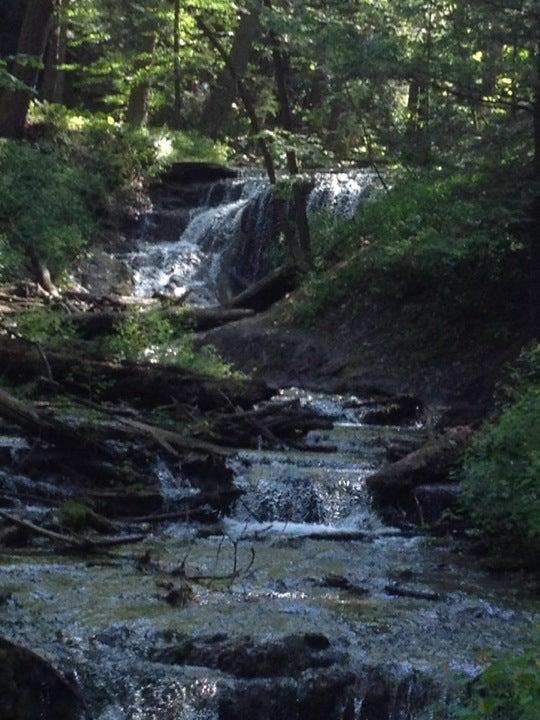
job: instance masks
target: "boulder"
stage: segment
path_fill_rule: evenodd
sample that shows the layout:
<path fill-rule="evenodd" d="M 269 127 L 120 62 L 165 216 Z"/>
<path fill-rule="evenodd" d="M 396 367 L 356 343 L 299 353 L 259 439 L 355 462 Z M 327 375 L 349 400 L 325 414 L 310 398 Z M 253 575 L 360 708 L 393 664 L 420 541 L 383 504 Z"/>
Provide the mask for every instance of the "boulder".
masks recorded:
<path fill-rule="evenodd" d="M 353 673 L 341 668 L 331 668 L 323 670 L 307 670 L 299 679 L 287 678 L 246 680 L 238 681 L 227 691 L 222 691 L 219 701 L 219 720 L 275 720 L 283 718 L 290 720 L 354 720 L 355 716 L 355 677 Z"/>
<path fill-rule="evenodd" d="M 337 662 L 340 656 L 330 650 L 330 641 L 323 635 L 306 633 L 263 640 L 259 640 L 250 636 L 232 637 L 222 634 L 197 638 L 190 638 L 174 646 L 154 651 L 152 655 L 153 660 L 164 664 L 202 666 L 219 670 L 238 678 L 269 678 L 295 676 L 308 669 L 319 668 L 328 668 Z"/>
<path fill-rule="evenodd" d="M 4 639 L 0 638 L 0 717 L 4 720 L 79 720 L 85 707 L 77 687 L 47 661 L 32 651 Z"/>
<path fill-rule="evenodd" d="M 414 489 L 421 485 L 430 485 L 448 482 L 451 471 L 458 466 L 472 435 L 472 429 L 468 426 L 461 426 L 449 430 L 441 436 L 431 440 L 421 448 L 409 454 L 400 460 L 389 465 L 367 479 L 367 484 L 376 501 L 381 504 L 385 504 L 398 501 L 409 496 Z"/>
<path fill-rule="evenodd" d="M 414 490 L 414 496 L 417 506 L 421 513 L 423 522 L 432 523 L 438 522 L 442 517 L 445 511 L 450 510 L 455 504 L 460 494 L 461 489 L 459 484 L 445 483 L 438 483 L 431 485 L 421 485 Z"/>
<path fill-rule="evenodd" d="M 76 278 L 82 287 L 88 292 L 91 297 L 101 297 L 105 295 L 130 295 L 134 287 L 133 273 L 123 261 L 102 250 L 95 250 L 90 257 L 82 259 L 76 273 Z"/>
<path fill-rule="evenodd" d="M 399 425 L 416 421 L 422 417 L 423 409 L 423 405 L 421 401 L 416 398 L 409 396 L 403 396 L 389 399 L 377 409 L 369 410 L 362 416 L 362 423 L 373 425 Z"/>
<path fill-rule="evenodd" d="M 162 174 L 162 180 L 169 183 L 185 184 L 202 183 L 210 183 L 225 179 L 232 179 L 236 178 L 238 174 L 236 170 L 231 169 L 219 164 L 206 162 L 175 162 Z"/>

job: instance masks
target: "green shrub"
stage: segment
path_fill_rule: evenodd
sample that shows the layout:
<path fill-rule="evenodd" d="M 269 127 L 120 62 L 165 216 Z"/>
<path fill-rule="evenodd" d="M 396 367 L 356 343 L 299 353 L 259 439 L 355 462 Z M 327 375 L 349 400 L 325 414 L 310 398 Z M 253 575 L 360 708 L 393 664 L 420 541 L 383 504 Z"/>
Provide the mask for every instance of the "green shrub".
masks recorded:
<path fill-rule="evenodd" d="M 77 167 L 85 171 L 88 177 L 87 193 L 95 215 L 102 216 L 137 204 L 140 200 L 140 193 L 146 179 L 156 174 L 162 166 L 155 138 L 148 130 L 117 122 L 109 116 L 97 113 L 73 112 L 60 105 L 34 106 L 31 118 L 41 146 L 48 148 L 68 165 Z"/>
<path fill-rule="evenodd" d="M 228 377 L 237 376 L 232 367 L 221 358 L 213 347 L 207 346 L 200 348 L 195 348 L 195 336 L 181 312 L 175 317 L 166 317 L 158 310 L 143 311 L 134 310 L 129 312 L 117 323 L 114 334 L 106 338 L 102 344 L 102 352 L 119 360 L 155 362 L 165 365 L 176 365 L 209 375 L 219 377 Z"/>
<path fill-rule="evenodd" d="M 380 192 L 364 203 L 353 220 L 322 217 L 314 226 L 315 271 L 307 277 L 303 290 L 293 309 L 297 317 L 307 320 L 315 319 L 323 312 L 346 302 L 352 306 L 361 295 L 383 296 L 398 303 L 416 304 L 421 311 L 429 303 L 428 313 L 444 321 L 462 319 L 472 308 L 476 316 L 495 316 L 502 309 L 505 313 L 522 301 L 522 286 L 526 271 L 526 255 L 524 245 L 517 241 L 512 229 L 522 215 L 522 201 L 516 188 L 498 184 L 498 177 L 478 174 L 444 177 L 430 175 L 417 181 L 408 178 L 398 181 L 389 194 Z"/>
<path fill-rule="evenodd" d="M 194 131 L 169 131 L 165 136 L 157 138 L 156 143 L 165 150 L 165 158 L 169 161 L 204 161 L 220 163 L 226 163 L 229 155 L 229 149 L 222 143 L 217 142 Z"/>
<path fill-rule="evenodd" d="M 16 318 L 16 330 L 19 335 L 30 341 L 51 347 L 60 345 L 63 346 L 73 340 L 76 334 L 74 326 L 64 317 L 53 311 L 41 308 L 19 314 Z"/>
<path fill-rule="evenodd" d="M 508 555 L 516 554 L 537 563 L 540 553 L 540 383 L 534 383 L 521 393 L 521 397 L 506 409 L 496 423 L 486 425 L 476 437 L 472 446 L 466 455 L 462 472 L 463 486 L 463 501 L 466 512 L 493 548 Z"/>
<path fill-rule="evenodd" d="M 537 720 L 540 707 L 540 659 L 537 641 L 520 656 L 502 658 L 490 666 L 469 688 L 468 696 L 457 705 L 435 708 L 430 717 L 434 720 Z"/>
<path fill-rule="evenodd" d="M 29 145 L 4 140 L 0 142 L 0 274 L 6 279 L 34 275 L 39 262 L 46 265 L 54 277 L 59 278 L 83 251 L 95 228 L 92 212 L 88 200 L 87 189 L 92 179 L 83 171 L 67 165 L 56 155 Z"/>

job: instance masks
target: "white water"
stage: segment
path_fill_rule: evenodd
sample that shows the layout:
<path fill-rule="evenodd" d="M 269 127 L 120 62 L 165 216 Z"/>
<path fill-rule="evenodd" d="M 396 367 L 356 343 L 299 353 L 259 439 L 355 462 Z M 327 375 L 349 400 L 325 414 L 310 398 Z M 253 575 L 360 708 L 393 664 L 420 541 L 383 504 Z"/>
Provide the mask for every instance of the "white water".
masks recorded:
<path fill-rule="evenodd" d="M 222 302 L 271 270 L 271 258 L 279 252 L 280 240 L 272 193 L 268 181 L 261 172 L 243 171 L 236 180 L 221 181 L 199 186 L 188 197 L 175 199 L 169 198 L 168 220 L 178 218 L 178 240 L 171 242 L 162 242 L 150 219 L 146 222 L 138 251 L 127 258 L 134 272 L 135 294 L 141 297 L 148 297 L 158 293 L 181 297 L 189 291 L 189 301 L 195 304 L 208 305 Z M 316 212 L 329 211 L 347 217 L 353 216 L 372 185 L 373 177 L 365 171 L 345 173 L 320 173 L 315 176 L 315 184 L 308 201 L 308 214 L 311 218 Z"/>

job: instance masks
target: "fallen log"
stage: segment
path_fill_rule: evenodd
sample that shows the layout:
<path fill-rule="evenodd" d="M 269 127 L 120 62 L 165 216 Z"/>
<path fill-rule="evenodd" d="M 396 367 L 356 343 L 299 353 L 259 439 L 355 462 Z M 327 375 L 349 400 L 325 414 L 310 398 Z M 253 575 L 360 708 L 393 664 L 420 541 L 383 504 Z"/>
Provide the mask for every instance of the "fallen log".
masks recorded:
<path fill-rule="evenodd" d="M 297 267 L 287 264 L 278 268 L 244 291 L 231 300 L 228 304 L 228 308 L 241 308 L 259 312 L 265 311 L 287 294 L 296 288 L 298 280 L 298 272 Z"/>
<path fill-rule="evenodd" d="M 80 537 L 58 533 L 44 528 L 0 510 L 0 517 L 9 523 L 27 531 L 32 534 L 42 536 L 62 546 L 68 547 L 74 550 L 86 552 L 128 544 L 134 544 L 140 542 L 146 538 L 145 534 L 111 537 L 105 537 L 93 539 Z"/>
<path fill-rule="evenodd" d="M 270 398 L 273 392 L 262 382 L 231 378 L 214 378 L 178 367 L 147 364 L 131 362 L 118 363 L 93 360 L 80 354 L 44 348 L 54 379 L 75 395 L 87 398 L 93 387 L 99 386 L 100 399 L 104 400 L 129 402 L 130 405 L 154 408 L 176 402 L 185 404 L 203 411 L 228 409 L 232 398 L 237 406 L 247 408 Z M 23 383 L 35 380 L 43 373 L 43 361 L 36 349 L 18 341 L 7 339 L 0 343 L 0 366 L 3 378 L 14 383 Z"/>
<path fill-rule="evenodd" d="M 238 308 L 206 307 L 194 307 L 187 307 L 179 313 L 171 309 L 162 309 L 161 316 L 171 322 L 180 321 L 198 331 L 206 331 L 223 325 L 250 317 L 254 315 L 253 310 Z M 91 310 L 91 311 L 71 313 L 64 316 L 64 320 L 75 326 L 85 339 L 91 339 L 113 333 L 115 329 L 127 316 L 123 311 L 105 310 Z M 156 307 L 164 307 L 158 300 Z"/>
<path fill-rule="evenodd" d="M 386 504 L 401 500 L 409 495 L 416 486 L 439 483 L 448 481 L 450 472 L 459 465 L 464 452 L 472 436 L 472 430 L 468 425 L 451 429 L 441 436 L 430 441 L 420 449 L 409 454 L 405 457 L 367 478 L 367 484 L 377 502 L 381 504 Z"/>
<path fill-rule="evenodd" d="M 48 417 L 43 413 L 38 413 L 34 406 L 28 403 L 24 403 L 11 395 L 0 389 L 0 416 L 14 423 L 33 436 L 55 444 L 59 443 L 68 447 L 74 444 L 78 451 L 87 451 L 109 460 L 115 459 L 116 455 L 110 448 L 88 436 L 84 436 L 81 432 L 68 423 L 60 421 L 54 417 Z"/>

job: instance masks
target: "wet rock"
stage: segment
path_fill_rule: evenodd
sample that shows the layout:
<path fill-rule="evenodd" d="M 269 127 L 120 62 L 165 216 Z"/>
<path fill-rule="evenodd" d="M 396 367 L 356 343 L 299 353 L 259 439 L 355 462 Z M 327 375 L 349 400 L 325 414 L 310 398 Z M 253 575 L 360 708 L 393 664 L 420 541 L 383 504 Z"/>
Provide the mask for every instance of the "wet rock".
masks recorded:
<path fill-rule="evenodd" d="M 434 679 L 427 675 L 421 674 L 409 666 L 380 666 L 367 670 L 360 682 L 360 686 L 357 692 L 362 699 L 360 713 L 357 720 L 414 720 L 429 704 L 439 700 L 440 691 Z"/>
<path fill-rule="evenodd" d="M 94 297 L 99 297 L 110 294 L 117 295 L 131 295 L 134 285 L 133 274 L 124 262 L 103 251 L 96 250 L 91 257 L 82 260 L 77 273 L 77 277 L 82 286 Z"/>
<path fill-rule="evenodd" d="M 177 162 L 172 164 L 162 176 L 162 178 L 165 182 L 182 184 L 205 183 L 215 182 L 224 179 L 233 179 L 237 177 L 236 171 L 219 164 L 207 162 Z"/>
<path fill-rule="evenodd" d="M 222 635 L 189 639 L 175 646 L 154 651 L 151 656 L 154 661 L 166 664 L 202 666 L 219 670 L 239 678 L 264 678 L 293 676 L 311 668 L 327 668 L 335 664 L 342 656 L 330 649 L 330 642 L 324 635 L 307 633 L 266 640 L 259 640 L 249 636 L 233 637 Z"/>
<path fill-rule="evenodd" d="M 432 440 L 421 448 L 395 463 L 388 466 L 367 479 L 368 486 L 379 504 L 384 504 L 396 502 L 409 496 L 416 486 L 448 482 L 450 472 L 459 465 L 464 452 L 472 435 L 471 427 L 465 426 L 451 429 L 440 437 Z"/>
<path fill-rule="evenodd" d="M 244 681 L 235 684 L 228 692 L 224 692 L 219 704 L 219 720 L 273 720 L 284 718 L 288 720 L 354 720 L 354 675 L 350 672 L 336 668 L 323 671 L 307 671 L 298 679 L 264 680 Z"/>
<path fill-rule="evenodd" d="M 414 492 L 414 497 L 420 510 L 422 517 L 422 521 L 428 523 L 434 523 L 440 520 L 445 512 L 452 509 L 459 497 L 461 489 L 458 484 L 441 483 L 432 485 L 423 485 L 416 488 Z"/>
<path fill-rule="evenodd" d="M 80 720 L 83 707 L 83 703 L 78 689 L 47 661 L 32 651 L 14 644 L 7 640 L 0 638 L 0 717 L 4 720 Z"/>
<path fill-rule="evenodd" d="M 421 418 L 423 411 L 423 404 L 416 398 L 408 396 L 394 398 L 386 403 L 381 407 L 367 412 L 362 416 L 362 422 L 366 424 L 381 425 L 395 425 L 408 423 L 416 421 Z"/>
<path fill-rule="evenodd" d="M 334 589 L 343 590 L 360 597 L 370 594 L 370 590 L 353 583 L 350 579 L 340 575 L 333 574 L 323 577 L 318 583 L 321 587 L 325 587 Z"/>

